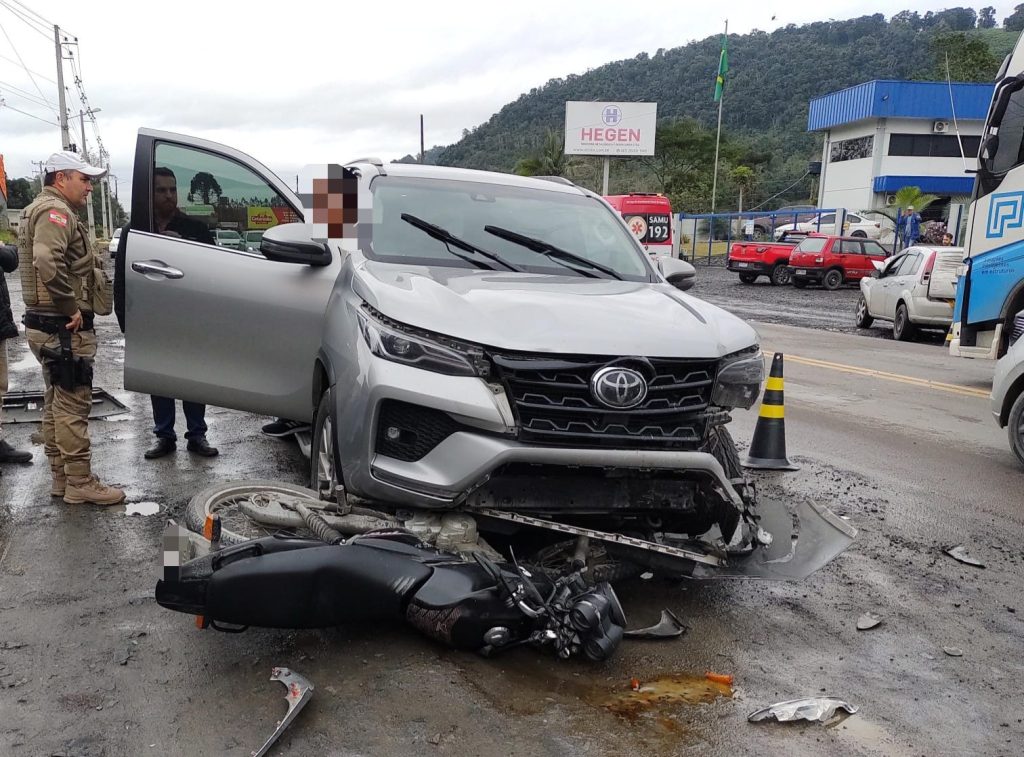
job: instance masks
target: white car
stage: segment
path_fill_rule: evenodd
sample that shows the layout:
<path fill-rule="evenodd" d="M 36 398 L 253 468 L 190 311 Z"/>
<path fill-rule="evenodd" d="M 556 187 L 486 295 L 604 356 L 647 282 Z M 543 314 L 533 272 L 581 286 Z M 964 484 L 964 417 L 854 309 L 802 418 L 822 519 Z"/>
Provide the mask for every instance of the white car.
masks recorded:
<path fill-rule="evenodd" d="M 245 243 L 242 237 L 237 231 L 228 229 L 216 229 L 214 233 L 216 246 L 224 247 L 241 250 L 245 250 Z"/>
<path fill-rule="evenodd" d="M 108 245 L 108 251 L 112 259 L 115 256 L 119 241 L 122 230 L 121 228 L 114 229 L 112 237 Z"/>
<path fill-rule="evenodd" d="M 876 239 L 891 235 L 892 231 L 891 223 L 887 223 L 883 220 L 870 220 L 860 215 L 853 213 L 847 213 L 843 229 L 840 235 L 845 236 Z M 819 232 L 825 234 L 833 234 L 836 221 L 836 213 L 825 213 L 803 222 L 784 224 L 775 228 L 774 237 L 777 241 L 786 231 L 811 232 Z"/>
<path fill-rule="evenodd" d="M 999 426 L 1008 428 L 1010 447 L 1020 462 L 1024 466 L 1024 337 L 1024 311 L 1015 316 L 1010 337 L 1010 345 L 1006 353 L 996 364 L 991 395 L 991 408 L 995 419 Z"/>
<path fill-rule="evenodd" d="M 901 341 L 913 341 L 918 327 L 947 329 L 952 321 L 958 274 L 964 255 L 963 247 L 913 246 L 903 251 L 898 255 L 876 264 L 879 269 L 877 277 L 866 277 L 860 280 L 861 296 L 856 307 L 856 325 L 860 328 L 867 328 L 877 319 L 893 322 L 894 339 Z"/>

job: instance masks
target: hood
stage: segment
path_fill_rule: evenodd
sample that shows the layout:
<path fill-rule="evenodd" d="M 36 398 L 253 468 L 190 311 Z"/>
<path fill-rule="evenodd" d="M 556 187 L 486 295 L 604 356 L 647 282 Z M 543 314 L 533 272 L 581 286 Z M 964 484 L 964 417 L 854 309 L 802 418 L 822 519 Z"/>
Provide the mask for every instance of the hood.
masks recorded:
<path fill-rule="evenodd" d="M 356 269 L 352 288 L 376 310 L 399 322 L 492 348 L 528 352 L 587 355 L 716 358 L 750 346 L 759 340 L 753 328 L 732 314 L 685 294 L 670 285 L 576 277 L 404 265 L 364 261 Z"/>

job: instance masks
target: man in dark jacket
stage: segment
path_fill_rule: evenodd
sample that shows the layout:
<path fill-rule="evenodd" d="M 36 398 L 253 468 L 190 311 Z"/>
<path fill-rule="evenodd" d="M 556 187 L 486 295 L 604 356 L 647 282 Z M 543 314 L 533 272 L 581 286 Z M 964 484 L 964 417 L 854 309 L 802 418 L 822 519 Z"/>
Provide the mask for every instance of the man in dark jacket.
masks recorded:
<path fill-rule="evenodd" d="M 2 413 L 2 403 L 3 395 L 8 389 L 7 340 L 17 337 L 19 333 L 11 312 L 9 292 L 4 274 L 12 272 L 18 267 L 18 248 L 0 243 L 0 268 L 3 272 L 0 276 L 0 413 Z M 32 461 L 32 453 L 28 451 L 18 450 L 2 439 L 2 425 L 0 425 L 0 463 L 27 463 Z"/>

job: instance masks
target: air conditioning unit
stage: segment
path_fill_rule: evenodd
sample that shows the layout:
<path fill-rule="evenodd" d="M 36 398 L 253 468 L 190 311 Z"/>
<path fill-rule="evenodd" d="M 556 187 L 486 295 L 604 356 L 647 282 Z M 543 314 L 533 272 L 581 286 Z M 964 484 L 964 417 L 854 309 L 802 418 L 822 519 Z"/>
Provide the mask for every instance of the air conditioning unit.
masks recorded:
<path fill-rule="evenodd" d="M 896 205 L 896 194 L 887 194 L 885 198 L 885 205 L 889 207 Z"/>
<path fill-rule="evenodd" d="M 944 121 L 938 120 L 933 122 L 933 126 L 932 127 L 933 133 L 945 133 L 949 131 L 949 121 Z"/>

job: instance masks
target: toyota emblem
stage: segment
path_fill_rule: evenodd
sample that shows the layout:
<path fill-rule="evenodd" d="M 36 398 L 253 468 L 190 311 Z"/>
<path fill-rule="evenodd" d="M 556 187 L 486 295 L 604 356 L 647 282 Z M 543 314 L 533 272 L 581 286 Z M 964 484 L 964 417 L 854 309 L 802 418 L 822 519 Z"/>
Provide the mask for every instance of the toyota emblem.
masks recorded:
<path fill-rule="evenodd" d="M 591 392 L 597 400 L 607 407 L 618 409 L 627 409 L 635 407 L 643 402 L 647 395 L 648 387 L 645 378 L 637 371 L 627 368 L 611 366 L 603 368 L 594 373 L 590 383 Z"/>

